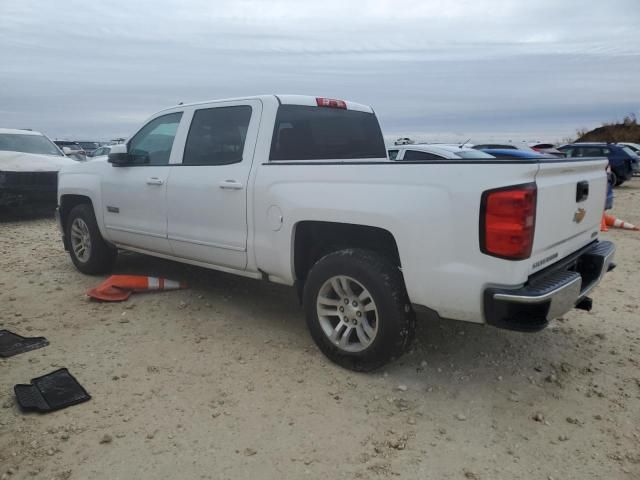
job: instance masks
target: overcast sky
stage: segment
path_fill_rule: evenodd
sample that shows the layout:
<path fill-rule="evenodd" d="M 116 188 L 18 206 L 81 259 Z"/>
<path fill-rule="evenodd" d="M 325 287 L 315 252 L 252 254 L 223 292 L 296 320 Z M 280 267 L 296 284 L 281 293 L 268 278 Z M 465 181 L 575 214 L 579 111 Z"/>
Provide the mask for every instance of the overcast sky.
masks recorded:
<path fill-rule="evenodd" d="M 423 140 L 446 141 L 470 137 L 474 140 L 560 140 L 581 127 L 592 127 L 640 110 L 640 0 L 461 0 L 353 1 L 155 0 L 94 2 L 86 0 L 0 0 L 0 127 L 30 127 L 44 132 L 53 138 L 104 139 L 130 135 L 153 112 L 178 103 L 266 93 L 297 93 L 347 99 L 374 106 L 386 136 L 411 135 Z"/>

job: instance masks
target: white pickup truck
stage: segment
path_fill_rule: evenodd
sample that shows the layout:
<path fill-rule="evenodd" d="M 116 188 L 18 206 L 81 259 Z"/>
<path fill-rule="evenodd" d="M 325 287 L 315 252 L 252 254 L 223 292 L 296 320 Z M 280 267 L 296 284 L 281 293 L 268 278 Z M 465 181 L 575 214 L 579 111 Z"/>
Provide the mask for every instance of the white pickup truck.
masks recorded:
<path fill-rule="evenodd" d="M 92 275 L 110 270 L 120 248 L 245 276 L 295 286 L 304 305 L 308 326 L 315 343 L 333 361 L 352 370 L 371 370 L 402 354 L 413 338 L 416 312 L 422 310 L 442 318 L 481 323 L 524 331 L 534 331 L 573 308 L 590 309 L 589 293 L 613 265 L 614 244 L 597 239 L 607 190 L 606 159 L 568 159 L 530 160 L 467 159 L 392 162 L 388 159 L 378 121 L 371 107 L 341 100 L 291 95 L 270 95 L 181 105 L 156 113 L 125 144 L 113 146 L 107 161 L 84 162 L 62 170 L 59 176 L 59 217 L 65 246 L 78 270 Z"/>

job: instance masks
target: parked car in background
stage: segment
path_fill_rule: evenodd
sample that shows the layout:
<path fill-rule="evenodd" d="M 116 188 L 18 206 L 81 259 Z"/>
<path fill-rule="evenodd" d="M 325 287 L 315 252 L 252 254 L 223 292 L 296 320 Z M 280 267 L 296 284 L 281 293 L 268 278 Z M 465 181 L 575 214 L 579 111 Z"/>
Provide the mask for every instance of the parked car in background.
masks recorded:
<path fill-rule="evenodd" d="M 77 143 L 85 152 L 87 157 L 88 156 L 92 156 L 93 152 L 102 145 L 101 144 L 100 142 L 86 141 L 78 141 Z"/>
<path fill-rule="evenodd" d="M 78 142 L 73 141 L 55 140 L 54 142 L 63 152 L 63 153 L 69 157 L 79 161 L 86 161 L 86 153 L 82 147 L 80 146 Z"/>
<path fill-rule="evenodd" d="M 1 128 L 0 133 L 0 207 L 13 207 L 28 203 L 47 204 L 55 207 L 57 187 L 57 172 L 64 166 L 78 163 L 66 157 L 60 149 L 47 137 L 39 132 L 29 130 L 9 129 Z"/>
<path fill-rule="evenodd" d="M 457 145 L 441 144 L 414 144 L 412 145 L 400 146 L 388 149 L 388 152 L 390 160 L 405 161 L 435 160 L 456 159 L 489 159 L 494 157 L 481 151 Z"/>
<path fill-rule="evenodd" d="M 532 150 L 530 151 L 526 150 L 512 149 L 482 149 L 481 151 L 495 158 L 506 159 L 516 159 L 527 160 L 525 159 L 534 160 L 532 159 L 558 158 L 554 156 L 549 154 L 540 153 Z"/>
<path fill-rule="evenodd" d="M 93 161 L 98 160 L 104 160 L 106 161 L 111 150 L 112 146 L 110 145 L 103 145 L 105 146 L 98 147 L 87 159 Z"/>
<path fill-rule="evenodd" d="M 640 143 L 623 142 L 619 142 L 618 145 L 623 145 L 626 147 L 628 147 L 635 152 L 640 152 Z"/>
<path fill-rule="evenodd" d="M 640 144 L 636 143 L 626 142 L 619 142 L 618 145 L 621 145 L 629 148 L 637 154 L 640 153 Z"/>
<path fill-rule="evenodd" d="M 530 145 L 529 144 L 530 148 L 540 153 L 550 154 L 561 158 L 565 158 L 565 154 L 556 148 L 554 144 L 546 143 L 536 143 Z"/>
<path fill-rule="evenodd" d="M 77 269 L 88 274 L 106 273 L 113 267 L 119 248 L 295 287 L 303 304 L 311 337 L 326 356 L 343 367 L 365 371 L 379 367 L 409 349 L 415 330 L 415 311 L 428 311 L 434 316 L 533 332 L 574 308 L 590 309 L 589 292 L 599 283 L 613 262 L 614 244 L 598 239 L 606 191 L 606 158 L 595 158 L 572 162 L 539 158 L 531 162 L 485 160 L 389 161 L 379 124 L 372 107 L 342 100 L 296 95 L 265 95 L 175 106 L 154 115 L 124 144 L 113 146 L 108 161 L 79 162 L 62 170 L 59 179 L 59 216 L 64 245 Z"/>
<path fill-rule="evenodd" d="M 632 177 L 634 170 L 638 170 L 640 159 L 632 150 L 625 146 L 611 143 L 585 143 L 570 144 L 558 147 L 559 150 L 565 153 L 568 158 L 603 157 L 608 158 L 612 170 L 611 174 L 613 183 L 616 186 L 622 185 L 624 182 Z"/>
<path fill-rule="evenodd" d="M 495 149 L 499 149 L 506 150 L 504 149 L 515 150 L 530 151 L 534 151 L 528 144 L 524 143 L 511 143 L 507 142 L 505 143 L 489 143 L 466 145 L 470 147 L 478 150 Z"/>
<path fill-rule="evenodd" d="M 640 157 L 640 144 L 636 143 L 624 142 L 622 142 L 618 145 L 622 145 L 628 148 L 634 152 L 634 153 Z M 640 175 L 640 162 L 635 162 L 634 164 L 636 168 L 633 169 L 633 175 L 636 176 Z"/>

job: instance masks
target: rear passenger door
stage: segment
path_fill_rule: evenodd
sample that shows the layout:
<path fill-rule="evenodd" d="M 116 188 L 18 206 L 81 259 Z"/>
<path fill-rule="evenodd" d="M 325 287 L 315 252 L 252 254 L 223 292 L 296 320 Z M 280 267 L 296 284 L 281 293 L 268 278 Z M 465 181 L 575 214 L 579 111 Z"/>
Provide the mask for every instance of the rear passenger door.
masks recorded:
<path fill-rule="evenodd" d="M 174 254 L 180 257 L 236 269 L 245 269 L 247 261 L 247 202 L 249 174 L 251 170 L 262 107 L 260 100 L 224 102 L 193 108 L 192 119 L 186 139 L 181 163 L 172 167 L 167 190 L 168 210 L 168 237 Z"/>

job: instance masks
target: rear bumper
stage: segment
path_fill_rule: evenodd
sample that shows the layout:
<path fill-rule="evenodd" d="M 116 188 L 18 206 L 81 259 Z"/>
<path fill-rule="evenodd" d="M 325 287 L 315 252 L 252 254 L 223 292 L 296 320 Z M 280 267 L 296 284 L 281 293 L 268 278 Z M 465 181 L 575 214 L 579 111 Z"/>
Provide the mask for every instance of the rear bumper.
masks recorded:
<path fill-rule="evenodd" d="M 521 331 L 537 331 L 546 327 L 551 320 L 564 314 L 579 304 L 584 308 L 591 308 L 587 295 L 602 279 L 606 273 L 614 267 L 613 260 L 616 248 L 612 242 L 604 241 L 594 243 L 529 278 L 525 286 L 519 288 L 493 287 L 486 289 L 484 295 L 484 311 L 486 322 L 497 327 Z"/>

